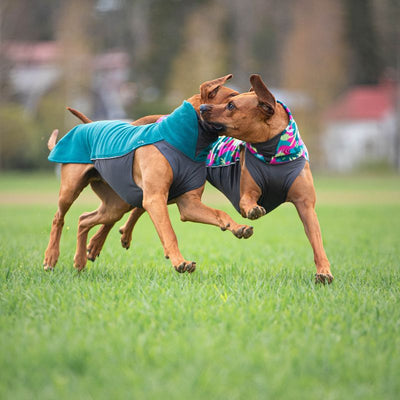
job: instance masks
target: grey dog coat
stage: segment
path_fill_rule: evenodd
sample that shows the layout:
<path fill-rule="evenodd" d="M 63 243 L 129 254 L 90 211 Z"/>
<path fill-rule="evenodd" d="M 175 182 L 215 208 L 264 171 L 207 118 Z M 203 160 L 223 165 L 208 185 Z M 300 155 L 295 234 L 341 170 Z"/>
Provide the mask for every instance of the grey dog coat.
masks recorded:
<path fill-rule="evenodd" d="M 169 190 L 168 201 L 172 200 L 187 192 L 201 187 L 206 182 L 206 171 L 204 162 L 198 162 L 194 161 L 165 141 L 155 142 L 154 146 L 162 153 L 169 163 L 173 172 L 173 181 Z M 94 164 L 96 169 L 102 177 L 113 189 L 119 196 L 129 204 L 135 207 L 141 207 L 143 199 L 143 192 L 141 188 L 137 186 L 132 177 L 132 168 L 135 150 L 126 155 L 117 158 L 101 159 L 95 160 Z"/>
<path fill-rule="evenodd" d="M 191 158 L 179 150 L 169 142 L 165 140 L 152 143 L 163 155 L 171 166 L 173 174 L 173 180 L 168 195 L 168 202 L 189 191 L 194 190 L 204 185 L 206 180 L 206 176 L 205 159 L 212 144 L 218 137 L 218 133 L 208 124 L 197 117 L 197 125 L 198 135 L 193 152 L 195 157 Z M 143 195 L 142 189 L 134 182 L 132 174 L 135 149 L 121 157 L 95 159 L 94 164 L 95 168 L 103 178 L 121 198 L 134 207 L 142 207 Z M 185 134 L 185 127 L 183 123 L 181 128 L 176 134 Z"/>
<path fill-rule="evenodd" d="M 245 165 L 254 180 L 261 190 L 261 195 L 257 202 L 260 206 L 264 207 L 267 213 L 271 211 L 286 201 L 287 194 L 293 182 L 304 167 L 306 161 L 304 157 L 300 157 L 287 163 L 278 165 L 266 164 L 257 158 L 246 149 L 245 152 Z M 207 180 L 225 195 L 239 213 L 241 168 L 240 162 L 236 162 L 225 166 L 213 167 L 207 167 Z"/>

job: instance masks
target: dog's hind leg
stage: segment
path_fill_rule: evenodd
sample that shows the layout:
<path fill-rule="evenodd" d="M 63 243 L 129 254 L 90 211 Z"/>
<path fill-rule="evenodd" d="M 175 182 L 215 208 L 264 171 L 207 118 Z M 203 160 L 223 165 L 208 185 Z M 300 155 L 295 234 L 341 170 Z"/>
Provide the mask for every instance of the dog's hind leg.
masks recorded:
<path fill-rule="evenodd" d="M 87 236 L 90 229 L 97 225 L 102 224 L 107 227 L 106 233 L 108 233 L 111 228 L 125 213 L 131 209 L 131 206 L 124 201 L 103 181 L 94 181 L 91 185 L 96 194 L 102 199 L 102 203 L 98 209 L 92 212 L 82 214 L 79 219 L 77 245 L 74 261 L 74 266 L 80 271 L 85 267 L 87 259 Z M 107 235 L 105 235 L 103 239 L 103 244 Z M 91 250 L 89 250 L 89 258 L 91 255 Z M 94 249 L 92 254 L 95 254 Z"/>
<path fill-rule="evenodd" d="M 214 209 L 207 206 L 201 202 L 201 198 L 204 188 L 204 187 L 188 192 L 181 196 L 176 200 L 181 216 L 181 220 L 207 224 L 218 226 L 222 231 L 229 230 L 238 238 L 249 238 L 253 233 L 253 227 L 246 225 L 241 225 L 237 223 L 226 213 L 220 210 Z"/>
<path fill-rule="evenodd" d="M 114 222 L 110 224 L 103 224 L 96 233 L 90 240 L 87 249 L 87 258 L 91 261 L 95 261 L 96 257 L 98 257 L 102 249 L 108 234 L 114 225 Z M 112 198 L 117 195 L 107 183 L 103 181 L 96 181 L 91 184 L 93 191 L 98 195 L 100 199 L 107 202 L 107 198 L 111 196 Z"/>
<path fill-rule="evenodd" d="M 94 167 L 89 164 L 63 164 L 61 168 L 61 180 L 58 204 L 58 209 L 53 220 L 51 229 L 49 242 L 45 254 L 43 265 L 45 270 L 52 270 L 55 266 L 59 257 L 59 252 L 60 240 L 64 223 L 64 218 L 70 207 L 89 182 L 88 172 Z"/>
<path fill-rule="evenodd" d="M 107 237 L 114 224 L 110 224 L 106 225 L 102 225 L 96 233 L 96 234 L 92 236 L 89 242 L 87 249 L 87 256 L 88 260 L 93 261 L 99 256 L 104 244 Z"/>
<path fill-rule="evenodd" d="M 132 232 L 136 223 L 139 219 L 145 212 L 144 208 L 137 207 L 135 208 L 134 208 L 130 214 L 128 219 L 124 225 L 119 229 L 119 233 L 121 234 L 121 244 L 125 249 L 129 249 L 132 239 Z"/>
<path fill-rule="evenodd" d="M 304 227 L 305 232 L 313 249 L 315 263 L 317 271 L 315 279 L 317 283 L 330 283 L 334 280 L 330 270 L 330 264 L 324 249 L 319 222 L 315 210 L 316 196 L 311 173 L 308 162 L 306 164 L 303 170 L 293 183 L 289 191 L 287 201 L 294 203 Z"/>
<path fill-rule="evenodd" d="M 114 224 L 110 225 L 102 225 L 98 231 L 90 240 L 87 251 L 87 258 L 93 262 L 99 255 L 107 237 Z M 85 124 L 93 122 L 85 115 L 77 110 L 73 109 L 74 108 L 67 107 L 68 110 Z"/>

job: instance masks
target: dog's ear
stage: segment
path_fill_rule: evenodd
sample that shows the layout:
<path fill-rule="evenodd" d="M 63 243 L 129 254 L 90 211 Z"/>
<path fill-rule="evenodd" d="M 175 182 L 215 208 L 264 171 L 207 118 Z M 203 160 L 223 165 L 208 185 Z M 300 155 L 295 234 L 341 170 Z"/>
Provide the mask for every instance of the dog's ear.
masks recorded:
<path fill-rule="evenodd" d="M 201 99 L 202 103 L 207 103 L 209 99 L 211 99 L 215 97 L 217 93 L 221 86 L 225 84 L 227 80 L 231 79 L 234 75 L 230 74 L 223 77 L 213 80 L 205 82 L 201 85 L 200 84 L 200 89 Z"/>
<path fill-rule="evenodd" d="M 259 106 L 260 110 L 264 113 L 268 120 L 271 116 L 275 113 L 276 101 L 273 95 L 268 89 L 264 83 L 259 75 L 255 74 L 250 76 L 250 81 L 252 85 L 252 88 L 256 94 L 259 101 Z"/>

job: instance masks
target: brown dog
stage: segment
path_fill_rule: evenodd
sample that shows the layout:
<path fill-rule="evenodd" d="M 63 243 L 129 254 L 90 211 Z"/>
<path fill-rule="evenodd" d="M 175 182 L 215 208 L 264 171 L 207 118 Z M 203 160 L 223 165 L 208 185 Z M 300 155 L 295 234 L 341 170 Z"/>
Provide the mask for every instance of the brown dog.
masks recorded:
<path fill-rule="evenodd" d="M 283 202 L 290 202 L 294 204 L 303 223 L 305 231 L 313 250 L 317 273 L 315 278 L 317 283 L 331 283 L 333 279 L 330 269 L 330 265 L 323 246 L 320 228 L 315 209 L 316 196 L 309 164 L 303 155 L 289 161 L 287 155 L 284 164 L 274 164 L 272 159 L 267 159 L 267 163 L 260 162 L 253 153 L 255 147 L 266 156 L 273 156 L 283 134 L 285 134 L 292 118 L 289 110 L 285 109 L 284 105 L 276 101 L 273 95 L 266 87 L 258 75 L 252 75 L 250 81 L 254 90 L 232 97 L 227 104 L 217 105 L 201 105 L 200 111 L 204 119 L 210 122 L 222 124 L 226 134 L 230 135 L 237 131 L 245 132 L 248 141 L 247 148 L 236 142 L 236 148 L 240 154 L 239 162 L 227 166 L 226 159 L 220 167 L 215 168 L 216 160 L 207 166 L 207 180 L 223 192 L 242 215 L 250 219 L 256 219 L 264 215 Z M 132 230 L 142 211 L 136 208 L 120 231 L 122 235 L 121 240 L 123 247 L 128 248 L 132 237 Z M 220 143 L 216 143 L 217 154 L 222 153 L 221 147 L 217 147 Z M 228 147 L 233 148 L 232 140 Z M 240 178 L 235 182 L 235 176 Z M 272 153 L 268 154 L 272 147 Z M 223 143 L 224 139 L 218 140 Z"/>
<path fill-rule="evenodd" d="M 103 231 L 93 239 L 103 241 L 112 227 L 132 206 L 120 198 L 102 178 L 91 163 L 63 163 L 61 170 L 61 184 L 57 211 L 53 220 L 49 243 L 45 253 L 44 266 L 45 270 L 53 269 L 59 257 L 59 245 L 65 214 L 84 188 L 89 184 L 102 201 L 100 207 L 95 211 L 81 215 L 79 222 L 77 247 L 74 259 L 74 265 L 79 271 L 85 267 L 87 258 L 87 234 L 94 225 L 103 224 Z M 150 144 L 139 147 L 135 150 L 132 166 L 132 174 L 134 183 L 143 191 L 143 207 L 150 215 L 164 248 L 165 256 L 170 259 L 173 266 L 179 272 L 193 272 L 195 268 L 195 263 L 185 260 L 179 250 L 176 237 L 168 216 L 167 203 L 169 192 L 174 179 L 173 171 L 169 162 L 154 144 Z M 202 187 L 183 194 L 174 199 L 180 211 L 182 220 L 211 224 L 219 227 L 223 230 L 230 230 L 235 236 L 247 238 L 252 235 L 252 228 L 246 225 L 240 225 L 236 223 L 224 212 L 212 209 L 201 203 Z M 233 94 L 232 90 L 226 88 L 220 89 L 224 82 L 232 76 L 228 76 L 212 82 L 208 82 L 201 87 L 201 95 L 213 101 L 224 101 Z M 58 131 L 56 129 L 50 137 L 48 145 L 50 150 L 54 149 Z M 237 137 L 244 138 L 237 132 Z"/>
<path fill-rule="evenodd" d="M 314 252 L 314 259 L 317 271 L 316 276 L 316 282 L 331 283 L 333 279 L 330 269 L 330 265 L 323 246 L 320 228 L 315 209 L 316 196 L 306 150 L 299 134 L 294 132 L 298 129 L 289 110 L 282 103 L 278 102 L 262 81 L 259 75 L 251 75 L 250 81 L 254 90 L 249 92 L 232 97 L 226 105 L 202 105 L 199 109 L 204 120 L 221 125 L 228 137 L 239 131 L 243 133 L 248 143 L 245 147 L 241 149 L 239 170 L 240 176 L 240 183 L 233 187 L 231 182 L 228 186 L 225 181 L 218 182 L 218 175 L 225 166 L 219 170 L 211 165 L 207 167 L 208 175 L 207 180 L 224 192 L 244 217 L 255 219 L 266 214 L 266 208 L 268 212 L 283 202 L 290 202 L 294 204 L 303 223 L 305 231 Z M 273 191 L 276 186 L 282 193 L 280 198 L 276 193 L 267 193 Z M 264 177 L 260 177 L 260 173 L 269 175 L 263 188 Z M 234 202 L 236 194 L 238 204 Z M 290 132 L 291 138 L 286 139 Z M 279 179 L 275 185 L 274 180 Z"/>
<path fill-rule="evenodd" d="M 206 102 L 212 104 L 225 104 L 232 97 L 240 93 L 223 85 L 232 78 L 232 74 L 227 75 L 210 81 L 207 81 L 200 85 L 200 93 L 194 95 L 187 100 L 191 103 L 196 110 L 199 111 L 200 105 Z M 90 239 L 87 250 L 87 258 L 93 262 L 98 257 L 101 251 L 109 232 L 114 224 L 103 224 L 95 235 Z M 135 224 L 140 217 L 146 210 L 141 207 L 135 207 L 126 223 L 119 231 L 121 234 L 121 243 L 124 248 L 129 249 L 132 237 L 132 231 Z M 181 199 L 181 220 L 196 222 L 196 206 L 189 203 L 191 201 L 200 200 L 204 190 L 204 186 L 196 191 L 189 202 L 185 199 Z M 137 126 L 150 124 L 155 122 L 165 115 L 149 115 L 133 121 L 132 125 Z M 93 121 L 80 112 L 67 106 L 67 109 L 84 123 L 91 123 Z M 235 222 L 228 222 L 228 225 L 234 226 Z M 240 231 L 236 233 L 240 237 Z"/>

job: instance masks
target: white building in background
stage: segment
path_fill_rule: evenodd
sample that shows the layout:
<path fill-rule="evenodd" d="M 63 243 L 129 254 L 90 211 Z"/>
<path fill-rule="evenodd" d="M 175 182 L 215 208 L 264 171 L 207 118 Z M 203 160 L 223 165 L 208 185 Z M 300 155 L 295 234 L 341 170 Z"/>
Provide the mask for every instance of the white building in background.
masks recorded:
<path fill-rule="evenodd" d="M 351 89 L 340 98 L 326 113 L 325 117 L 326 127 L 322 139 L 322 145 L 324 153 L 326 166 L 331 169 L 339 171 L 347 171 L 364 164 L 382 162 L 394 163 L 396 158 L 396 113 L 395 109 L 396 99 L 395 84 L 386 83 L 381 85 L 369 86 L 358 86 Z"/>

